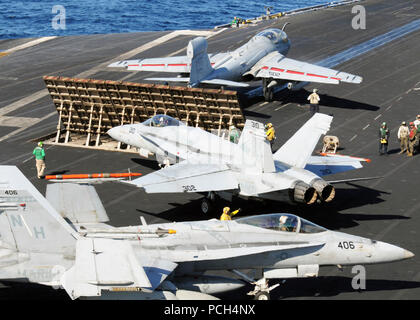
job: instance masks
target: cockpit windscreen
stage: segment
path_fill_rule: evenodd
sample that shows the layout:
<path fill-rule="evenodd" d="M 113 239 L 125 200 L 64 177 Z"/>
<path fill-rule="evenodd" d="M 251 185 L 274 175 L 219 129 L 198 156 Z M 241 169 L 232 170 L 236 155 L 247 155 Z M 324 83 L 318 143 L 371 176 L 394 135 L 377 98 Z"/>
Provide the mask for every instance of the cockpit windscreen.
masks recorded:
<path fill-rule="evenodd" d="M 294 215 L 285 213 L 279 213 L 277 214 L 260 215 L 241 218 L 234 220 L 238 223 L 246 224 L 262 228 L 278 231 L 294 232 L 305 233 L 318 233 L 323 232 L 328 230 L 326 229 L 306 220 Z"/>
<path fill-rule="evenodd" d="M 151 118 L 143 122 L 143 125 L 147 126 L 158 127 L 176 126 L 185 125 L 185 124 L 178 120 L 166 115 L 156 115 Z"/>

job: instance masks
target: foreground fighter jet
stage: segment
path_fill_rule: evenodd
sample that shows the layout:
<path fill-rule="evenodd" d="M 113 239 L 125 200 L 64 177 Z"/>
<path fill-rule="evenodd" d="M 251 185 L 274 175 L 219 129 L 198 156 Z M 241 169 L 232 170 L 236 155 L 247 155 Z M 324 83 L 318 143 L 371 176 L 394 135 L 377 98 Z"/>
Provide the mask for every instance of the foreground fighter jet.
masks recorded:
<path fill-rule="evenodd" d="M 268 279 L 318 276 L 319 265 L 346 265 L 390 262 L 414 257 L 411 252 L 390 244 L 328 230 L 297 216 L 285 213 L 253 216 L 230 221 L 215 220 L 147 225 L 143 220 L 143 225 L 117 228 L 103 223 L 108 218 L 93 186 L 60 183 L 47 186 L 47 201 L 15 166 L 0 166 L 0 279 L 11 281 L 26 281 L 65 289 L 71 298 L 155 299 L 212 299 L 210 295 L 238 288 L 245 284 L 239 279 L 204 275 L 207 270 L 229 270 L 255 285 L 255 289 L 248 293 L 259 299 L 268 299 L 270 290 L 279 285 L 269 286 Z M 252 279 L 237 269 L 257 269 L 263 271 L 263 278 L 259 280 Z"/>
<path fill-rule="evenodd" d="M 204 199 L 201 208 L 207 214 L 218 196 L 228 201 L 232 200 L 232 195 L 298 203 L 311 204 L 318 200 L 328 202 L 334 198 L 335 190 L 331 183 L 355 181 L 355 179 L 327 182 L 321 177 L 354 169 L 362 168 L 361 161 L 370 161 L 366 159 L 339 155 L 311 156 L 320 136 L 329 130 L 332 117 L 324 114 L 317 113 L 300 128 L 275 154 L 272 154 L 270 145 L 266 138 L 263 124 L 252 120 L 247 120 L 238 144 L 233 143 L 201 129 L 187 126 L 177 120 L 165 115 L 158 115 L 140 124 L 123 125 L 111 129 L 107 132 L 114 139 L 139 148 L 140 154 L 146 156 L 151 152 L 155 154 L 158 161 L 163 164 L 181 162 L 128 182 L 144 189 L 149 193 L 208 192 L 208 197 Z"/>
<path fill-rule="evenodd" d="M 201 36 L 190 41 L 187 47 L 187 56 L 181 56 L 121 61 L 110 64 L 109 67 L 123 67 L 129 70 L 164 72 L 179 73 L 182 77 L 166 78 L 147 78 L 146 80 L 185 82 L 191 87 L 195 87 L 201 84 L 209 84 L 233 86 L 249 86 L 241 81 L 263 78 L 263 95 L 267 101 L 271 101 L 273 97 L 273 88 L 278 85 L 286 85 L 290 89 L 295 88 L 299 82 L 312 82 L 334 84 L 345 82 L 358 84 L 362 82 L 362 78 L 358 76 L 285 57 L 290 49 L 290 41 L 283 29 L 267 29 L 258 33 L 245 44 L 232 52 L 212 54 L 207 54 L 207 40 Z M 189 74 L 189 78 L 184 76 Z"/>

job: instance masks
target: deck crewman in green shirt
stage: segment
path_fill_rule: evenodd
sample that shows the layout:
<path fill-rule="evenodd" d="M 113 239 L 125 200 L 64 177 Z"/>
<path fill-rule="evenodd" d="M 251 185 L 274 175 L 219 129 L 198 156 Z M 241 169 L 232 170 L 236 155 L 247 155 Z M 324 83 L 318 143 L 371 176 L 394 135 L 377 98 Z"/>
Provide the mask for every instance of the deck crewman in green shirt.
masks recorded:
<path fill-rule="evenodd" d="M 37 147 L 33 150 L 33 155 L 35 156 L 36 162 L 37 173 L 38 179 L 40 179 L 44 177 L 44 172 L 46 167 L 45 162 L 45 152 L 43 148 L 43 143 L 41 142 L 39 142 Z"/>

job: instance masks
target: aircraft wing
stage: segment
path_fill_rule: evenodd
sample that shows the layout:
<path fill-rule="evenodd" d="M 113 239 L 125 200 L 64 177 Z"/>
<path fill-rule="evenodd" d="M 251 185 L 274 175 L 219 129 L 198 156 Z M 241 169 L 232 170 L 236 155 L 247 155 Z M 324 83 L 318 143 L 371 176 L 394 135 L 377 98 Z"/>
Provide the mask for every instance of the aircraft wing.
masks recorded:
<path fill-rule="evenodd" d="M 326 154 L 323 156 L 311 156 L 306 164 L 305 169 L 314 173 L 320 176 L 324 176 L 338 173 L 361 168 L 362 166 L 361 162 L 370 162 L 370 160 L 368 159 L 349 156 L 333 154 Z"/>
<path fill-rule="evenodd" d="M 97 223 L 110 221 L 95 188 L 91 185 L 74 183 L 55 183 L 53 184 L 47 184 L 46 198 L 62 217 L 67 218 L 73 223 Z"/>
<path fill-rule="evenodd" d="M 144 59 L 130 60 L 118 61 L 107 66 L 110 67 L 120 67 L 125 68 L 130 71 L 148 71 L 165 72 L 186 73 L 190 73 L 190 59 L 186 56 L 177 56 L 173 57 L 155 58 Z"/>
<path fill-rule="evenodd" d="M 300 81 L 324 83 L 337 84 L 341 82 L 355 83 L 358 84 L 362 82 L 362 77 L 355 75 L 320 66 L 284 57 L 284 56 L 279 53 L 263 63 L 261 68 L 255 77 L 281 79 L 295 81 Z"/>
<path fill-rule="evenodd" d="M 144 261 L 138 258 L 129 242 L 110 239 L 90 239 L 79 239 L 76 244 L 76 255 L 75 264 L 63 274 L 60 280 L 61 284 L 72 299 L 80 297 L 100 296 L 103 289 L 108 290 L 113 290 L 113 288 L 121 288 L 128 291 L 132 288 L 142 287 L 146 290 L 153 291 L 176 268 L 177 264 L 170 261 L 159 259 L 153 259 L 146 257 Z"/>
<path fill-rule="evenodd" d="M 199 164 L 191 163 L 186 160 L 179 163 L 163 169 L 154 172 L 137 179 L 130 181 L 124 181 L 122 182 L 132 184 L 144 188 L 147 193 L 166 193 L 189 192 L 197 192 L 216 191 L 238 189 L 238 182 L 232 170 L 224 164 Z"/>
<path fill-rule="evenodd" d="M 117 61 L 107 66 L 110 67 L 116 67 L 125 68 L 130 71 L 149 71 L 162 72 L 185 73 L 190 73 L 191 67 L 191 59 L 186 56 L 175 56 L 173 57 L 151 58 L 143 59 L 129 60 Z M 212 66 L 216 64 L 222 60 L 226 58 L 229 53 L 220 53 L 216 54 L 209 54 L 210 62 Z"/>

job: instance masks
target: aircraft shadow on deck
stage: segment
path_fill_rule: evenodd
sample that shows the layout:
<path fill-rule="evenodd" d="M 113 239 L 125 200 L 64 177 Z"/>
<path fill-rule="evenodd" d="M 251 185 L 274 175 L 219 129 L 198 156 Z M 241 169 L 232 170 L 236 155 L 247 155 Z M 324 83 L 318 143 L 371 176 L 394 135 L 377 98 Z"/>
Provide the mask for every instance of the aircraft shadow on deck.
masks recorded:
<path fill-rule="evenodd" d="M 65 291 L 61 289 L 57 290 L 51 287 L 32 283 L 19 283 L 15 282 L 1 281 L 0 288 L 0 301 L 23 300 L 27 301 L 44 300 L 46 299 L 51 300 L 70 300 L 68 295 Z M 4 287 L 1 286 L 4 285 Z"/>
<path fill-rule="evenodd" d="M 365 103 L 356 101 L 333 96 L 326 94 L 319 93 L 320 99 L 320 112 L 327 113 L 323 107 L 339 108 L 355 110 L 361 110 L 376 111 L 380 109 L 380 107 Z M 279 101 L 283 104 L 292 103 L 301 105 L 305 105 L 309 106 L 309 102 L 307 99 L 311 92 L 305 89 L 300 89 L 302 90 L 294 91 L 284 90 L 275 94 L 273 100 L 274 101 Z M 249 112 L 246 109 L 256 104 L 264 101 L 263 97 L 259 96 L 255 96 L 250 98 L 247 98 L 243 95 L 240 96 L 241 105 L 244 111 L 245 116 Z M 261 116 L 258 112 L 255 116 Z M 262 115 L 262 117 L 266 117 L 266 115 Z M 251 113 L 250 116 L 254 116 Z"/>
<path fill-rule="evenodd" d="M 352 287 L 352 278 L 344 276 L 322 276 L 317 278 L 297 279 L 289 279 L 277 289 L 273 291 L 272 298 L 275 299 L 279 299 L 301 297 L 330 297 L 339 295 L 341 293 L 352 293 L 356 291 L 360 293 L 357 299 L 363 299 L 364 297 L 363 293 L 379 291 L 396 291 L 406 289 L 411 289 L 420 288 L 420 282 L 411 281 L 391 280 L 378 279 L 372 280 L 366 279 L 366 289 L 362 290 L 354 290 Z"/>
<path fill-rule="evenodd" d="M 386 201 L 378 197 L 382 194 L 387 194 L 389 193 L 348 183 L 356 187 L 356 189 L 337 189 L 337 196 L 333 203 L 329 203 L 317 204 L 310 206 L 291 204 L 279 202 L 236 199 L 231 203 L 223 201 L 218 202 L 214 209 L 213 213 L 205 215 L 201 211 L 200 206 L 202 198 L 191 200 L 186 203 L 167 203 L 173 207 L 160 213 L 153 213 L 137 208 L 138 212 L 152 216 L 160 220 L 165 220 L 181 222 L 185 221 L 206 220 L 214 218 L 218 219 L 221 216 L 223 207 L 227 206 L 234 210 L 241 208 L 242 210 L 235 218 L 253 215 L 275 213 L 292 213 L 322 226 L 331 230 L 336 230 L 350 228 L 359 225 L 359 221 L 394 220 L 402 220 L 411 218 L 402 215 L 361 213 L 341 213 L 340 211 L 351 208 L 355 208 L 370 204 L 378 203 Z"/>
<path fill-rule="evenodd" d="M 376 106 L 356 101 L 333 96 L 326 94 L 318 93 L 320 98 L 320 112 L 326 113 L 323 109 L 323 107 L 341 108 L 355 110 L 361 110 L 376 111 L 380 109 L 378 106 Z M 289 103 L 293 103 L 303 105 L 309 105 L 309 101 L 307 99 L 311 92 L 302 88 L 301 90 L 289 93 L 290 94 L 280 93 L 275 96 L 275 100 L 280 100 L 283 104 Z"/>
<path fill-rule="evenodd" d="M 364 293 L 379 291 L 395 291 L 407 289 L 413 289 L 420 288 L 420 282 L 411 281 L 389 280 L 366 280 L 366 289 L 362 290 L 357 290 L 353 289 L 351 284 L 353 278 L 345 276 L 320 276 L 315 278 L 287 279 L 283 284 L 281 280 L 270 279 L 270 286 L 279 283 L 279 287 L 270 292 L 271 300 L 278 300 L 290 298 L 311 297 L 333 297 L 343 293 L 350 293 L 359 292 L 357 299 L 365 299 Z M 243 287 L 234 291 L 224 293 L 215 295 L 222 299 L 242 300 L 247 299 L 247 292 L 252 291 L 254 286 L 248 284 Z M 248 300 L 253 298 L 248 296 Z"/>
<path fill-rule="evenodd" d="M 131 158 L 130 160 L 135 163 L 142 166 L 149 168 L 153 170 L 157 170 L 161 169 L 155 159 L 146 159 L 142 158 L 138 157 L 140 158 Z"/>

